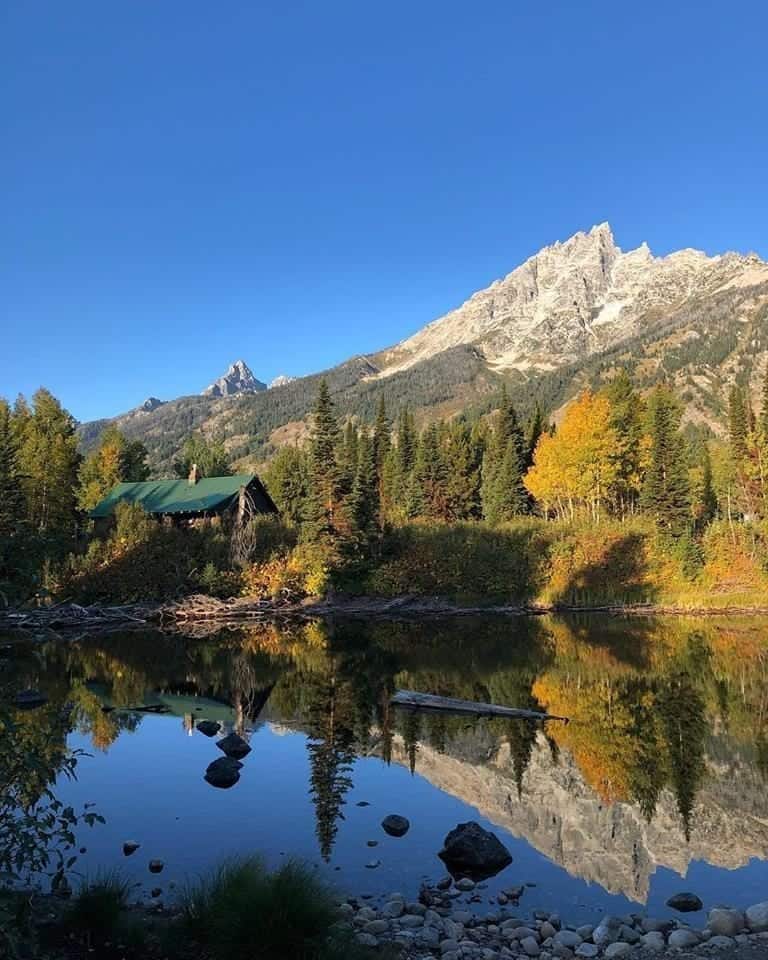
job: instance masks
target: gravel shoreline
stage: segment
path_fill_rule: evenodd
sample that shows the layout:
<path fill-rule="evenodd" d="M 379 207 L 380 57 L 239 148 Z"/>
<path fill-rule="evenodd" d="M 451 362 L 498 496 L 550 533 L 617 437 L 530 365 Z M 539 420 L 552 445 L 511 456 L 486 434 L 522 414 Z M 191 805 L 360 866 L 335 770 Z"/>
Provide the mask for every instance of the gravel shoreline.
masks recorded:
<path fill-rule="evenodd" d="M 766 960 L 768 956 L 768 901 L 743 910 L 716 907 L 709 912 L 707 928 L 698 931 L 681 920 L 662 920 L 635 913 L 622 916 L 605 915 L 597 924 L 576 926 L 564 923 L 558 914 L 538 910 L 527 916 L 518 906 L 521 888 L 512 888 L 499 895 L 496 909 L 482 915 L 472 906 L 482 902 L 484 886 L 465 879 L 454 881 L 448 876 L 434 885 L 423 885 L 416 900 L 408 901 L 401 893 L 393 893 L 377 902 L 351 897 L 340 908 L 362 944 L 373 947 L 391 944 L 400 947 L 408 960 L 574 960 L 642 960 L 653 957 L 699 958 L 710 957 L 722 960 Z"/>

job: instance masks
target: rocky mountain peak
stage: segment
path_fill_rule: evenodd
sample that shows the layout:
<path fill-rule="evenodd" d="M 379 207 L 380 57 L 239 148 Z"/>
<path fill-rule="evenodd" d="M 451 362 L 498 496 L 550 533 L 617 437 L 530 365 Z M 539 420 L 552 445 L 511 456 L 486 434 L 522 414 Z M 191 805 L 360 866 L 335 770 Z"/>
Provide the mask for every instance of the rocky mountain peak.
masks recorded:
<path fill-rule="evenodd" d="M 271 389 L 282 386 L 286 385 L 294 381 L 297 378 L 290 376 L 281 374 L 277 376 L 269 383 L 268 388 Z"/>
<path fill-rule="evenodd" d="M 139 410 L 147 413 L 152 412 L 159 407 L 163 405 L 165 401 L 163 401 L 155 397 L 150 396 L 139 406 Z"/>
<path fill-rule="evenodd" d="M 599 223 L 587 232 L 579 231 L 566 240 L 546 246 L 506 276 L 470 297 L 462 306 L 441 317 L 379 357 L 383 377 L 407 368 L 447 349 L 472 344 L 495 369 L 548 370 L 588 357 L 646 330 L 656 311 L 668 309 L 690 296 L 714 292 L 749 270 L 754 275 L 755 261 L 738 254 L 709 257 L 700 250 L 684 249 L 663 257 L 655 257 L 646 243 L 625 253 L 616 243 L 609 223 Z"/>
<path fill-rule="evenodd" d="M 218 397 L 247 393 L 253 393 L 266 390 L 267 386 L 256 378 L 246 363 L 240 359 L 231 364 L 225 374 L 213 382 L 201 393 L 205 396 Z"/>

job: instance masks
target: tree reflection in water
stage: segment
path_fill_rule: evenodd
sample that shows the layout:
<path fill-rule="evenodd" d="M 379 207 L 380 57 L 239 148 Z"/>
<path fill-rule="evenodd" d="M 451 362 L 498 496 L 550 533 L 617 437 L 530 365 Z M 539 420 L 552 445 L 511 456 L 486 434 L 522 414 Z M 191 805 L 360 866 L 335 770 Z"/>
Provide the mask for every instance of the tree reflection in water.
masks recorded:
<path fill-rule="evenodd" d="M 197 695 L 233 708 L 233 727 L 245 736 L 262 719 L 291 724 L 306 733 L 318 844 L 323 858 L 330 858 L 358 756 L 401 757 L 417 773 L 422 754 L 445 755 L 478 767 L 489 763 L 510 780 L 510 795 L 525 798 L 527 770 L 536 751 L 548 744 L 552 764 L 566 754 L 584 782 L 602 802 L 632 804 L 651 822 L 665 789 L 674 794 L 682 836 L 688 841 L 696 829 L 696 800 L 708 775 L 707 749 L 714 737 L 726 743 L 731 755 L 768 780 L 768 655 L 762 633 L 752 621 L 634 620 L 531 618 L 464 618 L 446 622 L 259 625 L 196 638 L 137 631 L 40 644 L 12 661 L 18 685 L 42 689 L 50 699 L 47 707 L 23 717 L 22 734 L 44 761 L 45 779 L 52 779 L 69 730 L 87 733 L 97 749 L 107 750 L 116 738 L 135 729 L 142 715 L 131 709 L 159 699 Z M 570 725 L 493 720 L 476 723 L 460 717 L 393 710 L 388 701 L 398 687 L 469 699 L 480 699 L 570 716 Z M 40 791 L 40 783 L 29 783 L 29 791 Z"/>

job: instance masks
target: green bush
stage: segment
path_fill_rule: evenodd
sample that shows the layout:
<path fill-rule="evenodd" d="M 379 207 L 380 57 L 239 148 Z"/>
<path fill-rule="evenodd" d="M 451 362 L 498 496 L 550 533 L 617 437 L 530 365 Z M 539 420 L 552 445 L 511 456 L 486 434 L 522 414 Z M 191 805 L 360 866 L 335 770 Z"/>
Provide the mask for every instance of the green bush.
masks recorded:
<path fill-rule="evenodd" d="M 186 891 L 182 905 L 186 932 L 216 960 L 240 960 L 245 957 L 255 960 L 321 960 L 338 960 L 355 956 L 356 951 L 338 926 L 339 919 L 337 901 L 330 889 L 319 880 L 313 871 L 299 863 L 289 861 L 270 874 L 257 857 L 228 861 L 211 875 Z"/>

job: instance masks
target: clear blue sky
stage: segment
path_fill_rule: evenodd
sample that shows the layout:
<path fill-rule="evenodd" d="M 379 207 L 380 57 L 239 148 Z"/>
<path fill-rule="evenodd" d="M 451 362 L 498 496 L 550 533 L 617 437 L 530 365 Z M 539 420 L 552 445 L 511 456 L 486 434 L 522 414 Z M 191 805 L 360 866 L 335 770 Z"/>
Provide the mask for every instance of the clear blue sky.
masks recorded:
<path fill-rule="evenodd" d="M 541 246 L 608 219 L 624 249 L 647 240 L 656 253 L 687 246 L 768 253 L 768 6 L 764 0 L 727 5 L 687 0 L 642 3 L 502 0 L 390 0 L 386 3 L 164 0 L 156 3 L 94 0 L 6 0 L 0 6 L 0 396 L 48 385 L 79 419 L 115 414 L 153 394 L 165 398 L 197 391 L 241 355 L 263 380 L 282 372 L 301 375 L 395 342 L 505 273 Z"/>

